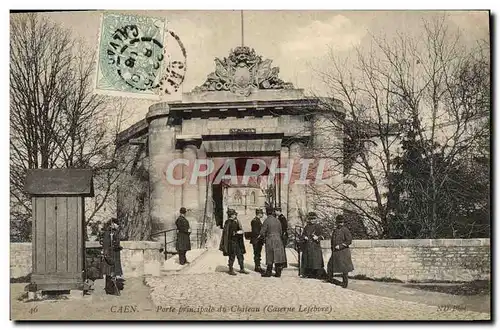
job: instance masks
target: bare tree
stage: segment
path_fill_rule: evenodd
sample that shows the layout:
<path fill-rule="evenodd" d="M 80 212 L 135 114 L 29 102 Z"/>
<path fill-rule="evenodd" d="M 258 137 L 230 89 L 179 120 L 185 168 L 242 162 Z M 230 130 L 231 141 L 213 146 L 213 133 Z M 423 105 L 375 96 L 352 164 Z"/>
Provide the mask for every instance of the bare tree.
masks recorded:
<path fill-rule="evenodd" d="M 401 142 L 411 133 L 423 154 L 423 166 L 427 169 L 425 189 L 421 189 L 419 195 L 422 199 L 418 204 L 420 227 L 427 237 L 435 237 L 444 223 L 439 219 L 437 210 L 441 196 L 448 196 L 454 192 L 449 190 L 450 171 L 454 168 L 457 161 L 468 157 L 478 149 L 478 143 L 482 145 L 489 135 L 487 120 L 490 110 L 489 95 L 490 91 L 489 78 L 490 69 L 487 54 L 487 42 L 467 48 L 461 41 L 460 33 L 451 33 L 443 18 L 430 22 L 423 22 L 424 36 L 418 39 L 400 33 L 394 40 L 372 37 L 372 48 L 367 51 L 359 48 L 353 65 L 349 65 L 332 54 L 330 69 L 322 72 L 321 76 L 330 89 L 333 97 L 343 102 L 346 113 L 343 119 L 333 115 L 335 108 L 330 104 L 324 103 L 321 115 L 329 124 L 322 127 L 327 131 L 344 133 L 344 141 L 341 154 L 335 144 L 331 143 L 325 152 L 336 155 L 337 165 L 342 164 L 344 169 L 344 182 L 329 186 L 328 198 L 343 200 L 345 208 L 364 217 L 372 231 L 379 236 L 386 236 L 399 199 L 394 195 L 396 187 L 389 183 L 395 172 L 394 160 L 405 147 Z"/>
<path fill-rule="evenodd" d="M 11 132 L 10 147 L 10 156 L 11 208 L 13 217 L 26 222 L 30 218 L 31 210 L 29 198 L 24 194 L 23 187 L 26 170 L 36 168 L 91 168 L 96 171 L 95 186 L 96 196 L 87 209 L 87 220 L 92 220 L 104 206 L 113 192 L 113 185 L 118 174 L 111 167 L 115 152 L 113 140 L 124 119 L 124 102 L 113 102 L 102 96 L 93 93 L 92 86 L 94 67 L 94 51 L 73 39 L 71 33 L 42 16 L 35 14 L 17 14 L 11 16 L 10 55 L 10 126 Z"/>
<path fill-rule="evenodd" d="M 121 220 L 123 228 L 122 233 L 122 239 L 133 240 L 145 240 L 149 239 L 152 228 L 149 213 L 149 175 L 147 159 L 147 144 L 140 144 L 138 145 L 123 145 L 117 148 L 118 152 L 117 156 L 119 163 L 117 170 L 120 175 L 116 184 L 116 194 L 117 200 L 115 205 L 117 205 L 117 216 Z"/>
<path fill-rule="evenodd" d="M 322 80 L 330 87 L 331 98 L 319 98 L 320 104 L 318 115 L 322 118 L 323 124 L 314 128 L 314 134 L 326 136 L 344 135 L 340 143 L 336 139 L 314 146 L 315 157 L 323 157 L 333 159 L 333 164 L 338 170 L 332 173 L 345 179 L 328 183 L 326 190 L 313 186 L 309 187 L 312 191 L 318 208 L 331 208 L 335 200 L 341 200 L 341 209 L 347 210 L 364 218 L 368 226 L 375 235 L 382 235 L 388 226 L 388 218 L 387 195 L 392 192 L 384 190 L 384 180 L 391 175 L 391 160 L 396 142 L 396 138 L 399 134 L 397 113 L 395 107 L 395 97 L 389 92 L 389 81 L 381 75 L 382 69 L 374 51 L 365 55 L 362 50 L 358 49 L 355 65 L 351 67 L 330 53 L 331 67 L 321 73 Z M 337 113 L 338 105 L 331 100 L 341 100 L 345 113 L 343 117 Z"/>

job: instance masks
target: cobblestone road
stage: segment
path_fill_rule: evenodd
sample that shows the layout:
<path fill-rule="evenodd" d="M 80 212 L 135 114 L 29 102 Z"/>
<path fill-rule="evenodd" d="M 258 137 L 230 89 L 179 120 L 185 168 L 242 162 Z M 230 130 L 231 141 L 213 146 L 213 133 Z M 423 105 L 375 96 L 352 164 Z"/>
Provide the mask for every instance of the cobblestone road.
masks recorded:
<path fill-rule="evenodd" d="M 357 292 L 317 280 L 299 278 L 294 270 L 286 270 L 282 278 L 262 278 L 256 273 L 233 276 L 226 275 L 226 259 L 217 251 L 207 251 L 200 259 L 177 275 L 147 278 L 145 283 L 152 289 L 151 297 L 156 310 L 164 310 L 162 318 L 185 319 L 252 319 L 280 319 L 284 320 L 293 319 L 313 320 L 320 319 L 349 320 L 489 320 L 490 314 L 459 310 L 440 311 L 438 307 Z"/>

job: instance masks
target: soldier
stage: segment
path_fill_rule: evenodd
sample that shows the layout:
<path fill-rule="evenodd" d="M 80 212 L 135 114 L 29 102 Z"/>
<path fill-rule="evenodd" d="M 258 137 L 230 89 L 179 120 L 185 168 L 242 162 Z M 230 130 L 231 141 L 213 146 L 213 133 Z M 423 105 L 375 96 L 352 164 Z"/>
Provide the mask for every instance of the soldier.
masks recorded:
<path fill-rule="evenodd" d="M 344 224 L 344 217 L 339 214 L 336 218 L 335 228 L 332 233 L 331 240 L 332 255 L 328 263 L 328 277 L 331 282 L 335 284 L 339 284 L 339 282 L 333 279 L 333 273 L 342 273 L 343 282 L 341 284 L 342 288 L 346 288 L 348 284 L 348 272 L 353 271 L 354 269 L 351 257 L 349 246 L 352 242 L 352 236 L 348 228 Z"/>
<path fill-rule="evenodd" d="M 112 218 L 109 222 L 105 223 L 101 236 L 100 243 L 102 246 L 102 272 L 105 277 L 105 290 L 107 294 L 120 295 L 120 290 L 123 290 L 124 283 L 123 274 L 121 263 L 120 252 L 122 248 L 120 245 L 120 238 L 119 223 L 116 218 Z"/>
<path fill-rule="evenodd" d="M 223 255 L 229 257 L 228 264 L 229 269 L 228 274 L 231 275 L 236 275 L 233 269 L 233 265 L 236 257 L 240 267 L 240 273 L 244 274 L 248 274 L 244 267 L 244 256 L 243 256 L 246 252 L 244 244 L 243 237 L 244 232 L 240 223 L 237 219 L 237 212 L 233 209 L 228 209 L 227 213 L 228 219 L 224 224 L 223 228 L 223 232 L 219 248 L 219 250 L 223 252 Z"/>
<path fill-rule="evenodd" d="M 282 214 L 282 210 L 280 206 L 275 209 L 275 213 L 277 218 L 280 222 L 282 227 L 282 240 L 284 245 L 286 246 L 288 242 L 288 223 L 286 217 Z"/>
<path fill-rule="evenodd" d="M 258 237 L 260 233 L 262 225 L 263 212 L 262 209 L 256 209 L 256 216 L 251 222 L 251 236 L 250 243 L 253 245 L 254 259 L 255 266 L 254 271 L 262 273 L 263 271 L 261 267 L 261 255 L 263 244 L 263 240 Z"/>
<path fill-rule="evenodd" d="M 116 264 L 115 267 L 115 274 L 118 281 L 119 282 L 125 281 L 123 279 L 123 273 L 121 261 L 121 251 L 123 248 L 120 244 L 121 228 L 120 224 L 117 218 L 112 218 L 111 221 L 112 230 L 114 234 L 113 237 L 113 241 L 114 259 Z"/>
<path fill-rule="evenodd" d="M 266 211 L 267 217 L 263 223 L 259 237 L 265 238 L 266 263 L 267 265 L 266 271 L 262 275 L 262 277 L 270 277 L 272 274 L 273 262 L 275 266 L 275 277 L 280 277 L 282 269 L 283 263 L 286 262 L 285 253 L 282 240 L 282 230 L 280 222 L 273 214 L 273 208 L 267 208 Z"/>
<path fill-rule="evenodd" d="M 303 271 L 301 271 L 304 277 L 313 278 L 320 278 L 324 273 L 324 262 L 320 242 L 323 237 L 321 232 L 321 228 L 317 222 L 318 217 L 315 212 L 310 212 L 307 217 L 307 224 L 304 228 L 301 238 L 302 246 L 302 250 L 301 267 Z"/>
<path fill-rule="evenodd" d="M 189 223 L 185 216 L 187 212 L 186 207 L 181 207 L 179 216 L 176 221 L 177 233 L 176 245 L 176 249 L 179 255 L 179 263 L 182 265 L 189 263 L 186 258 L 187 251 L 191 250 L 190 236 L 191 232 Z"/>
<path fill-rule="evenodd" d="M 282 214 L 282 210 L 280 206 L 275 209 L 276 216 L 279 221 L 280 221 L 282 229 L 282 234 L 281 236 L 283 244 L 285 251 L 284 256 L 285 254 L 285 260 L 283 264 L 280 266 L 283 268 L 287 268 L 286 249 L 286 247 L 288 243 L 288 225 L 286 217 Z"/>

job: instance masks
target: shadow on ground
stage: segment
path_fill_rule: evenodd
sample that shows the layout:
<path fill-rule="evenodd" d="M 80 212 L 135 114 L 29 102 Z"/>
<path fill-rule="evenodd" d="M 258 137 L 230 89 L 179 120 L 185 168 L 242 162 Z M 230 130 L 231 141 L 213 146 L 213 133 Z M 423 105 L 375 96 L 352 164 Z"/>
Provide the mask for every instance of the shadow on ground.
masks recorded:
<path fill-rule="evenodd" d="M 491 286 L 490 281 L 482 280 L 470 282 L 464 283 L 417 283 L 405 284 L 404 287 L 428 291 L 443 293 L 447 294 L 464 296 L 483 295 L 489 295 L 491 292 Z"/>

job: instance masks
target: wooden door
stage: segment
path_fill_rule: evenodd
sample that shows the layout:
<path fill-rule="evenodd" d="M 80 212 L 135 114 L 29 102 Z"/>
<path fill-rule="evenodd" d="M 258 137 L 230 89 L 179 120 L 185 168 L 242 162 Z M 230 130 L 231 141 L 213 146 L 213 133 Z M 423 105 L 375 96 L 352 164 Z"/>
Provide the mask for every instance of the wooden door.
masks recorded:
<path fill-rule="evenodd" d="M 83 222 L 84 218 L 83 197 L 59 196 L 57 197 L 33 197 L 33 275 L 36 282 L 40 284 L 46 283 L 83 282 L 84 257 Z"/>

